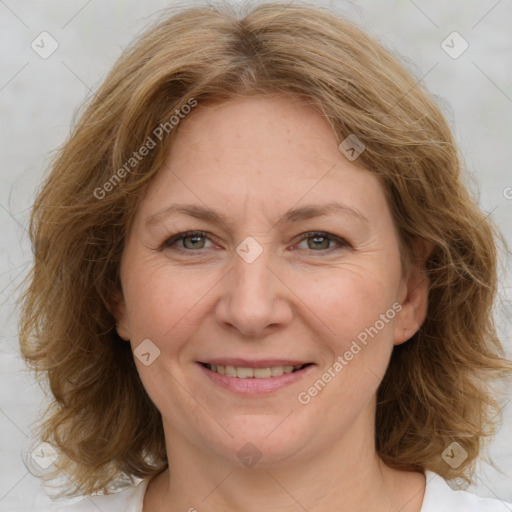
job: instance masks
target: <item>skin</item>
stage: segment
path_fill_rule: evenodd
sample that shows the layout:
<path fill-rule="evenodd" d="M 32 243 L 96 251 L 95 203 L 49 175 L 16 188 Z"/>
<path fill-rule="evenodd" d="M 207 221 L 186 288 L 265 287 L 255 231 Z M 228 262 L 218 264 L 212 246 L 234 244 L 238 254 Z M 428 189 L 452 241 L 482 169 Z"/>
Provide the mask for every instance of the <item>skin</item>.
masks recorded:
<path fill-rule="evenodd" d="M 338 141 L 324 118 L 312 107 L 298 99 L 278 95 L 238 99 L 195 108 L 179 126 L 172 152 L 148 189 L 127 238 L 121 265 L 122 294 L 116 304 L 117 332 L 135 348 L 148 338 L 161 352 L 147 367 L 134 357 L 143 385 L 162 415 L 166 444 L 173 475 L 166 471 L 151 480 L 144 499 L 144 512 L 245 510 L 315 511 L 420 511 L 425 485 L 424 474 L 391 470 L 376 455 L 374 423 L 377 390 L 388 365 L 393 347 L 410 339 L 425 319 L 429 286 L 420 265 L 407 276 L 401 267 L 397 232 L 380 182 L 372 173 L 353 164 L 338 148 Z M 240 396 L 211 382 L 197 362 L 217 357 L 240 357 L 248 359 L 288 358 L 315 363 L 299 381 L 265 396 Z M 299 403 L 297 394 L 308 390 L 365 329 L 373 324 L 397 302 L 401 309 L 307 405 Z M 367 221 L 339 212 L 290 224 L 281 220 L 287 209 L 339 200 L 364 215 Z M 226 222 L 218 224 L 181 215 L 154 215 L 177 202 L 206 207 L 226 215 Z M 248 235 L 257 240 L 263 252 L 249 264 L 235 250 Z M 248 441 L 256 447 L 262 458 L 252 467 L 247 467 L 236 454 Z M 190 230 L 206 231 L 209 237 L 177 242 L 174 246 L 163 246 L 171 235 Z M 300 240 L 299 235 L 317 230 L 335 235 L 347 243 L 313 238 Z"/>

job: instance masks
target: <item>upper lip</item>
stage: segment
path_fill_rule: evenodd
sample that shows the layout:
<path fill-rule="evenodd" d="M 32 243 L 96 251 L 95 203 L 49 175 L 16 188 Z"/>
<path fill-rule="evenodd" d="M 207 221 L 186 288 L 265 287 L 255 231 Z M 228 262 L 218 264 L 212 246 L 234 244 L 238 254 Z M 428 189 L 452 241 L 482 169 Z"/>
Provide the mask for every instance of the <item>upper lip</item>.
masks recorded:
<path fill-rule="evenodd" d="M 296 366 L 310 364 L 310 361 L 303 361 L 288 359 L 268 359 L 252 360 L 240 358 L 215 358 L 206 360 L 200 362 L 204 364 L 227 366 L 251 368 L 265 368 L 283 366 Z"/>

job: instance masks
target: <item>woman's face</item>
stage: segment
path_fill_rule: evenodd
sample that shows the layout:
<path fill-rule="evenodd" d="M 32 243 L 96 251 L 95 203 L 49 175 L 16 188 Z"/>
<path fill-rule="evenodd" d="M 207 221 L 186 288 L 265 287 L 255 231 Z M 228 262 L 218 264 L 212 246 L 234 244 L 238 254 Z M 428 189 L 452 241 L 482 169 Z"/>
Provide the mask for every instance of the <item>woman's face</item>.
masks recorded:
<path fill-rule="evenodd" d="M 343 439 L 353 446 L 372 444 L 376 392 L 387 367 L 393 346 L 410 338 L 422 323 L 426 310 L 426 291 L 416 280 L 402 276 L 397 233 L 383 191 L 375 175 L 352 164 L 340 150 L 330 126 L 315 110 L 298 100 L 271 96 L 234 100 L 193 110 L 181 123 L 173 148 L 164 167 L 157 174 L 140 206 L 126 244 L 121 267 L 123 298 L 118 307 L 119 334 L 131 343 L 140 377 L 149 396 L 161 413 L 168 446 L 178 442 L 240 464 L 259 459 L 260 464 L 299 460 L 340 447 Z M 173 238 L 190 230 L 196 233 Z"/>

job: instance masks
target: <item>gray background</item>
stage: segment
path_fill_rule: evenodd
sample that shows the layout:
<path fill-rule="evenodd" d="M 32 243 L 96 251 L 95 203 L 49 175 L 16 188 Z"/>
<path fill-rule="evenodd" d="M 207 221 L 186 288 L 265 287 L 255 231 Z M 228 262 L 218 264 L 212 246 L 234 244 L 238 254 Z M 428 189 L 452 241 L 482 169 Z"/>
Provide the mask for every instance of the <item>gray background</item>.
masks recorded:
<path fill-rule="evenodd" d="M 29 267 L 31 255 L 26 236 L 29 208 L 52 153 L 63 142 L 69 131 L 74 111 L 101 81 L 125 45 L 150 21 L 158 17 L 157 11 L 171 4 L 164 1 L 105 0 L 31 1 L 0 0 L 1 71 L 0 76 L 1 145 L 0 178 L 0 395 L 0 511 L 49 510 L 50 501 L 36 478 L 29 473 L 23 461 L 32 442 L 31 427 L 43 402 L 43 395 L 32 377 L 25 372 L 18 354 L 16 328 L 17 315 L 15 304 L 17 289 Z M 512 236 L 512 176 L 510 168 L 512 158 L 512 0 L 462 0 L 446 2 L 428 0 L 363 0 L 358 2 L 321 2 L 341 9 L 403 58 L 414 74 L 438 100 L 453 127 L 467 162 L 469 187 L 478 195 L 481 207 L 495 220 L 510 243 Z M 510 401 L 503 406 L 503 427 L 488 449 L 496 467 L 481 463 L 473 490 L 480 494 L 512 501 L 512 405 Z M 511 355 L 510 319 L 505 316 L 504 309 L 511 297 L 512 274 L 509 261 L 502 256 L 501 279 L 501 300 L 498 311 L 498 321 L 504 344 Z M 49 58 L 43 60 L 31 47 L 31 43 L 43 31 L 48 31 L 60 46 Z M 458 31 L 470 46 L 459 58 L 453 59 L 441 47 L 442 41 L 454 31 Z"/>

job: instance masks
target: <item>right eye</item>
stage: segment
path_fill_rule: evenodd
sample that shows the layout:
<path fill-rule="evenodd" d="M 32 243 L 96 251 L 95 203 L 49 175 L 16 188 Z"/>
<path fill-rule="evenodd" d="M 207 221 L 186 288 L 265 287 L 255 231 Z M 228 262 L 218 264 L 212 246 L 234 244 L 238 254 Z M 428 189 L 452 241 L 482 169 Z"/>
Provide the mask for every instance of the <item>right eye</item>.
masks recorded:
<path fill-rule="evenodd" d="M 161 246 L 161 250 L 172 248 L 179 251 L 188 252 L 194 252 L 205 247 L 205 241 L 209 240 L 208 233 L 201 231 L 188 231 L 173 235 L 166 240 Z"/>

